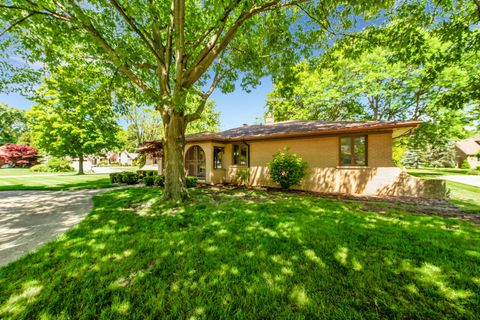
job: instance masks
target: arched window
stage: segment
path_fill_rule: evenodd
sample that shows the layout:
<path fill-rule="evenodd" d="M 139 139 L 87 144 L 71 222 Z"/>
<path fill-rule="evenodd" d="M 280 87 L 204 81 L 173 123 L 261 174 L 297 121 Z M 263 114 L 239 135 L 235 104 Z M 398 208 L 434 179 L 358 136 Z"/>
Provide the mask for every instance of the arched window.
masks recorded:
<path fill-rule="evenodd" d="M 189 148 L 186 153 L 185 158 L 185 168 L 187 176 L 195 176 L 204 179 L 206 174 L 206 167 L 205 154 L 203 150 L 200 146 L 196 145 Z"/>

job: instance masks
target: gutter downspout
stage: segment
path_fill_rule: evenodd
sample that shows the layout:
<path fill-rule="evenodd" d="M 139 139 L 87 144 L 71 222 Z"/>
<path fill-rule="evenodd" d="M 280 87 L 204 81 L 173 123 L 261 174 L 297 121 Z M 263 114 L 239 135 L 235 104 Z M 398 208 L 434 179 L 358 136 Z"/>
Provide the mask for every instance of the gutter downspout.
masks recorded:
<path fill-rule="evenodd" d="M 250 145 L 244 140 L 241 141 L 246 145 L 247 145 L 247 151 L 248 149 L 247 158 L 247 167 L 250 167 Z"/>

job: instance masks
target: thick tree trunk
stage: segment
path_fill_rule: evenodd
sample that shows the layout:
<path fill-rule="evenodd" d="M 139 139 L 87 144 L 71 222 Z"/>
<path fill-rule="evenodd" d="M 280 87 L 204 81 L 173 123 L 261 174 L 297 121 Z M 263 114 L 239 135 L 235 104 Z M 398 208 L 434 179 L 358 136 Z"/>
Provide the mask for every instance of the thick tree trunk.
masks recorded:
<path fill-rule="evenodd" d="M 83 175 L 84 173 L 83 163 L 84 161 L 83 155 L 80 155 L 79 158 L 79 168 L 78 173 L 79 175 Z"/>
<path fill-rule="evenodd" d="M 184 159 L 185 133 L 186 124 L 185 123 L 185 117 L 181 114 L 174 112 L 170 112 L 163 118 L 164 131 L 165 135 L 164 142 L 164 166 L 165 182 L 164 199 L 168 200 L 181 201 L 185 200 L 188 196 L 185 180 Z"/>

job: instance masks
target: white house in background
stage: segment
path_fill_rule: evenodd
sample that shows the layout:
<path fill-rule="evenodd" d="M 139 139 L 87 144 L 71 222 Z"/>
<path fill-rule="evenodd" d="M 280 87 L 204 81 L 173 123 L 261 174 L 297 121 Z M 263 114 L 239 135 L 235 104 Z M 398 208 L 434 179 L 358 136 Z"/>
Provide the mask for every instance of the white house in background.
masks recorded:
<path fill-rule="evenodd" d="M 133 165 L 133 161 L 138 157 L 138 153 L 133 153 L 125 151 L 121 151 L 118 156 L 118 162 L 122 165 Z"/>

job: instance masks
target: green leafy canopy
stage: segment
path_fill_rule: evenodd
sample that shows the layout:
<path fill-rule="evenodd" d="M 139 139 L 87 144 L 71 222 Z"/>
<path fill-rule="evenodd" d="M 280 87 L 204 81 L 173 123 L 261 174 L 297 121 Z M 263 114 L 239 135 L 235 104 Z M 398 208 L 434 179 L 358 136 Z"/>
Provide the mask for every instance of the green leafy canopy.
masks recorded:
<path fill-rule="evenodd" d="M 110 149 L 118 144 L 117 135 L 119 129 L 111 103 L 109 92 L 105 90 L 106 84 L 98 81 L 105 78 L 98 74 L 103 71 L 91 65 L 88 71 L 83 69 L 78 64 L 59 67 L 55 73 L 49 78 L 44 80 L 44 84 L 38 89 L 34 98 L 37 103 L 27 114 L 34 140 L 36 145 L 51 154 L 60 157 L 64 156 L 79 157 L 100 152 L 103 149 Z"/>

